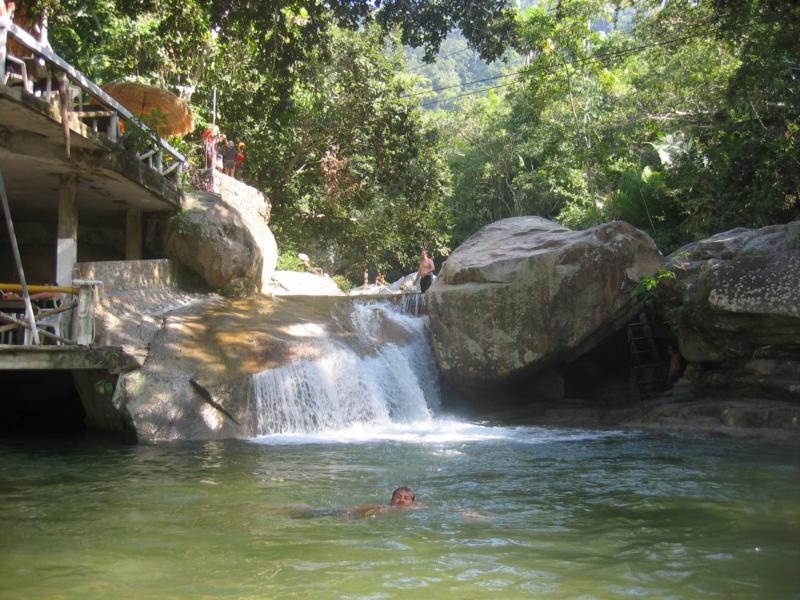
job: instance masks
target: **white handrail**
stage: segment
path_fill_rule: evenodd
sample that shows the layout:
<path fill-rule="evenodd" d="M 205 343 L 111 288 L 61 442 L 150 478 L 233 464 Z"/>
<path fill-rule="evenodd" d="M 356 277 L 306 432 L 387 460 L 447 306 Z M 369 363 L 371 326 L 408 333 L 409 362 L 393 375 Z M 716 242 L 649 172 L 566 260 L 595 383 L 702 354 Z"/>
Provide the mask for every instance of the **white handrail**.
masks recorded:
<path fill-rule="evenodd" d="M 111 108 L 146 133 L 150 134 L 154 142 L 179 162 L 185 163 L 186 159 L 183 155 L 120 104 L 97 85 L 51 50 L 41 44 L 26 31 L 18 26 L 8 21 L 6 17 L 0 17 L 0 20 L 6 21 L 8 35 L 13 38 L 25 48 L 39 55 L 60 69 L 83 90 L 98 99 L 103 104 Z M 0 30 L 4 25 L 0 23 Z"/>

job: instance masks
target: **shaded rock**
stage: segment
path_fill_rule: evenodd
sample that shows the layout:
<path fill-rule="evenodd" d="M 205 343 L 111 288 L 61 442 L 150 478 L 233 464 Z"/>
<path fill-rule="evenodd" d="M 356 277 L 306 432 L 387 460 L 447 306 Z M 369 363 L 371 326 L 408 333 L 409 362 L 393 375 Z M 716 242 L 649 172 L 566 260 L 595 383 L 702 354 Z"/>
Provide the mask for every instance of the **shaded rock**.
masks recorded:
<path fill-rule="evenodd" d="M 711 385 L 737 388 L 741 392 L 755 392 L 800 398 L 800 222 L 755 229 L 735 229 L 683 247 L 668 258 L 668 267 L 677 277 L 658 289 L 659 310 L 676 328 L 682 355 L 695 366 L 688 372 L 694 380 Z"/>
<path fill-rule="evenodd" d="M 211 289 L 221 291 L 227 294 L 240 294 L 267 289 L 277 261 L 277 245 L 263 214 L 245 204 L 236 202 L 216 194 L 203 192 L 193 192 L 185 196 L 182 211 L 171 220 L 166 235 L 165 247 L 168 254 L 200 276 Z"/>
<path fill-rule="evenodd" d="M 440 271 L 439 278 L 426 293 L 435 353 L 444 378 L 459 388 L 515 382 L 549 366 L 577 357 L 620 328 L 638 309 L 629 292 L 641 277 L 651 275 L 662 265 L 663 259 L 648 235 L 623 222 L 612 222 L 583 231 L 572 231 L 540 217 L 520 217 L 502 220 L 483 228 L 453 252 Z"/>
<path fill-rule="evenodd" d="M 526 392 L 535 399 L 551 402 L 563 400 L 565 396 L 565 383 L 563 378 L 560 373 L 553 369 L 548 369 L 538 373 L 531 383 L 526 388 Z"/>

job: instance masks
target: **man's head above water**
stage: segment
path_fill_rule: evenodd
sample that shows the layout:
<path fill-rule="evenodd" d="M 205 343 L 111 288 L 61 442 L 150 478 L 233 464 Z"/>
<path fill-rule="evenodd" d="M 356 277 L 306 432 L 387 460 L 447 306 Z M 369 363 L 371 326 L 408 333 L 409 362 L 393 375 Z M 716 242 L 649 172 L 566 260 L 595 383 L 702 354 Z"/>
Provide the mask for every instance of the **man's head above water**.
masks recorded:
<path fill-rule="evenodd" d="M 415 501 L 415 494 L 410 488 L 403 486 L 395 489 L 392 493 L 391 499 L 389 504 L 392 506 L 412 506 Z"/>

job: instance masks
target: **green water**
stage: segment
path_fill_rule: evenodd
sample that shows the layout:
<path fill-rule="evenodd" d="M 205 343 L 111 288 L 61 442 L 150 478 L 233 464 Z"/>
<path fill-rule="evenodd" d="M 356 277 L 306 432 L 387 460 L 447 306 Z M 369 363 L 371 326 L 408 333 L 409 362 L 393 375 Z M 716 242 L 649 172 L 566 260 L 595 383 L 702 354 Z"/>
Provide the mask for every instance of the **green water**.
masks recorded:
<path fill-rule="evenodd" d="M 704 436 L 469 427 L 450 423 L 382 432 L 356 432 L 344 437 L 269 438 L 265 440 L 126 446 L 83 440 L 0 440 L 0 598 L 421 598 L 689 598 L 800 598 L 800 451 L 797 446 Z M 411 485 L 428 508 L 353 521 L 336 516 L 297 518 L 299 508 L 329 509 L 385 500 L 395 485 Z M 464 511 L 478 511 L 480 518 L 465 516 Z"/>

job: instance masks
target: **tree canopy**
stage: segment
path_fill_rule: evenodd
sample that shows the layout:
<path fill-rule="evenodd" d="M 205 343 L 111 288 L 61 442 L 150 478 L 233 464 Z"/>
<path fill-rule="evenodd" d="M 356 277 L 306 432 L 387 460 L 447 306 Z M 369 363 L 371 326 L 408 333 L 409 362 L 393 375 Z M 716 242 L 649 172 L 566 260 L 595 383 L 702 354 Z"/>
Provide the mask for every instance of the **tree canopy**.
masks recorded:
<path fill-rule="evenodd" d="M 800 177 L 797 148 L 800 101 L 800 9 L 796 4 L 767 0 L 721 0 L 715 3 L 645 2 L 611 4 L 589 0 L 569 2 L 541 3 L 521 15 L 519 50 L 528 55 L 528 64 L 511 75 L 501 89 L 481 99 L 465 98 L 458 113 L 443 115 L 442 125 L 453 139 L 451 156 L 458 213 L 455 243 L 488 221 L 520 214 L 542 214 L 576 228 L 619 217 L 649 232 L 666 252 L 696 238 L 737 226 L 758 226 L 800 218 Z M 619 26 L 623 14 L 628 24 Z"/>
<path fill-rule="evenodd" d="M 395 275 L 411 268 L 419 245 L 427 245 L 441 257 L 484 224 L 507 216 L 539 214 L 577 228 L 620 217 L 649 232 L 664 251 L 729 227 L 762 225 L 800 218 L 800 167 L 798 145 L 800 122 L 800 5 L 780 0 L 616 0 L 546 0 L 520 3 L 503 0 L 444 0 L 423 3 L 404 0 L 266 0 L 39 0 L 19 3 L 32 12 L 47 10 L 54 49 L 100 83 L 133 77 L 174 89 L 192 101 L 202 125 L 211 118 L 211 100 L 216 89 L 219 125 L 231 136 L 248 143 L 248 181 L 267 192 L 274 206 L 273 228 L 283 249 L 308 252 L 328 269 L 353 276 L 367 266 Z M 487 63 L 511 55 L 512 61 Z"/>

